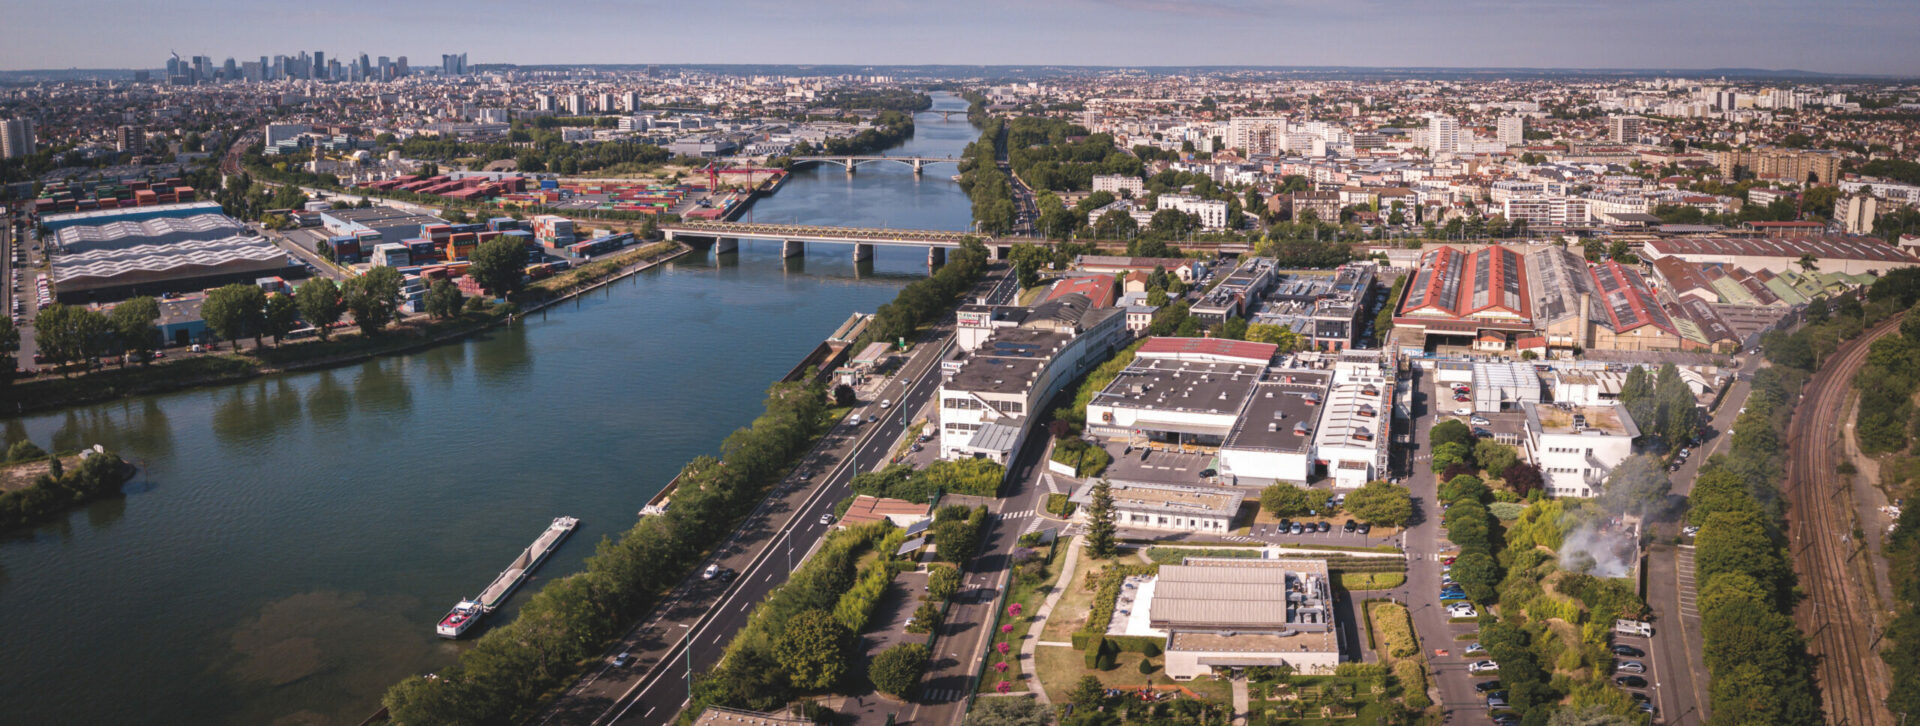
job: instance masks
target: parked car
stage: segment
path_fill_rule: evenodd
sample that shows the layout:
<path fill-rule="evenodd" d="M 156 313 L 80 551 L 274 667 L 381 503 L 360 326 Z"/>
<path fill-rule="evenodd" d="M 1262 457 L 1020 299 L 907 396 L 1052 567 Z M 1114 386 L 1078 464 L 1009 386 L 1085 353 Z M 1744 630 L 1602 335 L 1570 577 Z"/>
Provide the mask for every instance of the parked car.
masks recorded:
<path fill-rule="evenodd" d="M 1449 618 L 1477 618 L 1477 612 L 1472 606 L 1468 605 L 1464 607 L 1450 607 L 1448 612 Z"/>
<path fill-rule="evenodd" d="M 1477 426 L 1487 426 L 1491 425 L 1491 421 L 1485 417 L 1477 415 L 1472 415 L 1469 420 L 1470 424 Z"/>
<path fill-rule="evenodd" d="M 1346 520 L 1342 526 L 1343 531 L 1347 533 L 1353 533 L 1357 530 L 1358 526 L 1354 520 Z"/>
<path fill-rule="evenodd" d="M 1493 709 L 1504 709 L 1508 707 L 1508 703 L 1503 692 L 1495 692 L 1487 695 L 1486 700 L 1488 708 Z"/>
<path fill-rule="evenodd" d="M 1318 522 L 1317 531 L 1322 534 L 1331 532 L 1332 526 L 1330 522 L 1323 521 L 1319 523 Z"/>
<path fill-rule="evenodd" d="M 1367 522 L 1360 522 L 1358 529 L 1359 533 L 1366 534 L 1370 532 L 1372 525 Z"/>
<path fill-rule="evenodd" d="M 1621 686 L 1629 688 L 1646 688 L 1649 682 L 1643 677 L 1636 675 L 1626 675 L 1614 678 L 1615 683 Z"/>
<path fill-rule="evenodd" d="M 1615 663 L 1615 671 L 1622 672 L 1640 674 L 1646 672 L 1646 667 L 1643 662 L 1636 660 L 1626 660 Z"/>
<path fill-rule="evenodd" d="M 1689 525 L 1683 528 L 1683 535 L 1690 538 L 1696 536 L 1699 530 L 1698 526 Z"/>
<path fill-rule="evenodd" d="M 1470 654 L 1485 653 L 1485 648 L 1477 642 L 1472 642 L 1467 645 L 1464 651 L 1465 653 Z"/>
<path fill-rule="evenodd" d="M 1489 660 L 1481 660 L 1468 664 L 1468 671 L 1475 673 L 1497 671 L 1499 667 L 1495 661 Z"/>
<path fill-rule="evenodd" d="M 633 657 L 630 652 L 624 651 L 615 656 L 612 662 L 612 666 L 623 668 L 627 666 L 633 661 Z"/>
<path fill-rule="evenodd" d="M 1646 655 L 1642 650 L 1628 645 L 1613 645 L 1610 650 L 1613 654 L 1617 656 L 1638 658 Z"/>
<path fill-rule="evenodd" d="M 1282 518 L 1278 523 L 1276 531 L 1279 532 L 1286 532 L 1291 530 L 1292 523 L 1290 519 Z"/>
<path fill-rule="evenodd" d="M 1477 693 L 1484 693 L 1501 689 L 1501 681 L 1496 680 L 1486 681 L 1475 684 L 1475 689 Z"/>
<path fill-rule="evenodd" d="M 1454 414 L 1460 416 L 1470 416 L 1474 411 L 1469 407 L 1459 407 L 1454 410 Z M 1464 400 L 1458 401 L 1464 403 Z"/>
<path fill-rule="evenodd" d="M 1293 535 L 1299 535 L 1304 533 L 1304 526 L 1300 523 L 1294 523 L 1288 532 Z"/>
<path fill-rule="evenodd" d="M 719 576 L 720 569 L 717 564 L 711 564 L 702 572 L 702 578 L 706 580 L 712 580 Z"/>

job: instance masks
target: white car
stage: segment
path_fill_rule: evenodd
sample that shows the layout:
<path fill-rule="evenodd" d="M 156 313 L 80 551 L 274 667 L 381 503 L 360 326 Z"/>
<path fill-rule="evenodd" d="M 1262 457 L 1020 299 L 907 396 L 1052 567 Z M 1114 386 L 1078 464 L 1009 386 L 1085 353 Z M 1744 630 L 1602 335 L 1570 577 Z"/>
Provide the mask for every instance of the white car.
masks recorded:
<path fill-rule="evenodd" d="M 885 399 L 878 405 L 882 410 L 890 408 L 891 404 L 890 399 Z"/>
<path fill-rule="evenodd" d="M 1498 663 L 1491 660 L 1481 660 L 1468 665 L 1469 672 L 1476 673 L 1495 671 L 1499 669 Z"/>
<path fill-rule="evenodd" d="M 1468 407 L 1461 407 L 1454 410 L 1454 414 L 1460 416 L 1472 416 L 1473 410 Z"/>
<path fill-rule="evenodd" d="M 1448 612 L 1450 618 L 1477 618 L 1477 611 L 1470 605 L 1461 604 L 1449 607 Z"/>
<path fill-rule="evenodd" d="M 831 525 L 833 522 L 833 516 L 830 512 L 822 515 L 820 519 L 820 524 L 825 525 Z"/>

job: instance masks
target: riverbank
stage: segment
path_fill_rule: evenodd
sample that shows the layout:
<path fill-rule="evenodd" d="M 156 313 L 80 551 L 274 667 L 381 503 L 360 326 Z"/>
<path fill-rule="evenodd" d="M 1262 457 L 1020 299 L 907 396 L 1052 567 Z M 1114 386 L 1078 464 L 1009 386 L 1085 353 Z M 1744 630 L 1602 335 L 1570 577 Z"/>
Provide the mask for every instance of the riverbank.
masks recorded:
<path fill-rule="evenodd" d="M 653 243 L 573 270 L 565 286 L 544 290 L 545 295 L 524 310 L 510 303 L 497 304 L 487 310 L 462 313 L 459 317 L 441 321 L 411 320 L 370 338 L 345 328 L 329 341 L 314 340 L 233 353 L 194 356 L 151 365 L 100 370 L 75 378 L 49 377 L 20 381 L 0 391 L 0 410 L 9 415 L 23 415 L 73 406 L 241 381 L 257 377 L 349 365 L 378 357 L 408 354 L 461 340 L 676 259 L 694 250 L 684 242 Z"/>

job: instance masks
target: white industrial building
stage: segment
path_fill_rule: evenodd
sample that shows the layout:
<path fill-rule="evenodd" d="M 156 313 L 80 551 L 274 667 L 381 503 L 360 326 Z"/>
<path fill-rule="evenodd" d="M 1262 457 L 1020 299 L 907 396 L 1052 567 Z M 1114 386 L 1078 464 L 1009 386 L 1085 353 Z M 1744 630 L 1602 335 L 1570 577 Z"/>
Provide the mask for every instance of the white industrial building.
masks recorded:
<path fill-rule="evenodd" d="M 1633 454 L 1633 441 L 1640 433 L 1623 405 L 1611 404 L 1602 406 L 1542 405 L 1523 405 L 1526 416 L 1526 453 L 1543 474 L 1548 494 L 1558 497 L 1592 497 L 1598 494 L 1609 471 Z"/>
<path fill-rule="evenodd" d="M 1148 530 L 1226 535 L 1232 531 L 1232 524 L 1246 496 L 1239 489 L 1185 486 L 1175 484 L 1110 481 L 1109 488 L 1114 514 L 1114 523 L 1120 527 Z M 1089 479 L 1073 493 L 1069 500 L 1079 505 L 1075 515 L 1076 520 L 1084 523 L 1092 501 L 1092 491 L 1097 482 Z"/>
<path fill-rule="evenodd" d="M 1073 293 L 1029 308 L 1016 326 L 997 329 L 974 350 L 958 359 L 942 362 L 944 380 L 939 391 L 940 455 L 945 459 L 986 458 L 1005 464 L 1016 458 L 1041 406 L 1064 386 L 1111 356 L 1128 337 L 1122 312 L 1116 308 L 1094 308 L 1083 294 Z"/>
<path fill-rule="evenodd" d="M 1228 559 L 1190 558 L 1180 565 L 1162 565 L 1156 575 L 1128 578 L 1107 634 L 1166 639 L 1164 669 L 1176 681 L 1229 673 L 1247 667 L 1289 667 L 1301 674 L 1330 674 L 1341 660 L 1329 572 L 1325 560 L 1293 559 Z"/>
<path fill-rule="evenodd" d="M 1357 488 L 1374 479 L 1383 477 L 1388 468 L 1390 433 L 1395 372 L 1379 351 L 1346 351 L 1332 360 L 1332 385 L 1322 411 L 1314 446 L 1315 465 L 1326 467 L 1326 473 L 1336 487 Z"/>

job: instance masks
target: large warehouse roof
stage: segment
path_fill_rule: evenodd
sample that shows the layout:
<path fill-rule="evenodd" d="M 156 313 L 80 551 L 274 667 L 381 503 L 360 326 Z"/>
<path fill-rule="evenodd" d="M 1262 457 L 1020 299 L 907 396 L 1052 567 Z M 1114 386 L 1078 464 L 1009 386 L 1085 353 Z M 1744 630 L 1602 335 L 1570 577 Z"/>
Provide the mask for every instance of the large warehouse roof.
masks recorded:
<path fill-rule="evenodd" d="M 1485 247 L 1470 253 L 1444 245 L 1427 254 L 1407 291 L 1401 314 L 1409 316 L 1440 316 L 1462 318 L 1490 315 L 1526 319 L 1532 316 L 1526 281 L 1527 275 L 1522 254 L 1503 247 Z"/>
<path fill-rule="evenodd" d="M 1648 325 L 1652 325 L 1671 334 L 1679 334 L 1672 322 L 1659 304 L 1639 273 L 1614 261 L 1592 268 L 1593 279 L 1611 321 L 1611 328 L 1617 333 L 1622 333 Z"/>
<path fill-rule="evenodd" d="M 141 245 L 118 249 L 104 249 L 58 257 L 54 271 L 55 285 L 63 294 L 71 291 L 165 279 L 188 278 L 254 269 L 263 271 L 288 266 L 289 258 L 287 252 L 259 237 L 233 236 L 214 240 L 194 240 L 165 245 Z"/>
<path fill-rule="evenodd" d="M 209 213 L 177 218 L 157 218 L 138 221 L 117 221 L 94 225 L 77 225 L 60 229 L 55 236 L 55 245 L 64 252 L 72 254 L 101 250 L 121 249 L 142 245 L 166 245 L 189 240 L 208 240 L 239 235 L 244 229 L 240 223 L 225 215 Z"/>
<path fill-rule="evenodd" d="M 1654 240 L 1646 245 L 1659 256 L 1673 255 L 1772 257 L 1797 259 L 1808 253 L 1818 258 L 1920 263 L 1919 259 L 1899 248 L 1869 237 L 1832 235 L 1817 237 L 1782 237 L 1760 238 L 1696 237 Z"/>

